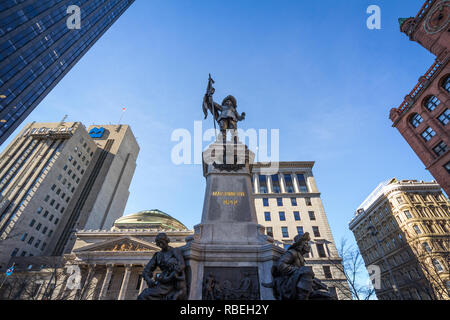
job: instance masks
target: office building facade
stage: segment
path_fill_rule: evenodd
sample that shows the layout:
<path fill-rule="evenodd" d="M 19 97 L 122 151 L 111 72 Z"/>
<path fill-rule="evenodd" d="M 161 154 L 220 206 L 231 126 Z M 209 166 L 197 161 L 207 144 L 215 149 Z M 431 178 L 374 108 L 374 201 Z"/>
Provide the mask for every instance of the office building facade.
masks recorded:
<path fill-rule="evenodd" d="M 311 252 L 306 259 L 308 264 L 312 266 L 316 277 L 323 281 L 339 299 L 352 299 L 346 278 L 342 271 L 342 259 L 338 253 L 316 184 L 312 171 L 315 162 L 280 162 L 278 174 L 267 173 L 268 166 L 259 163 L 253 164 L 253 186 L 255 206 L 258 223 L 264 226 L 267 234 L 272 237 L 278 244 L 286 249 L 293 243 L 294 237 L 298 234 L 309 233 L 313 242 L 311 246 Z"/>
<path fill-rule="evenodd" d="M 405 33 L 411 41 L 415 41 L 436 56 L 436 60 L 424 75 L 420 77 L 417 83 L 398 108 L 392 108 L 390 112 L 390 118 L 392 122 L 392 126 L 396 128 L 418 156 L 425 166 L 448 195 L 450 195 L 450 152 L 448 147 L 450 143 L 449 123 L 450 119 L 450 67 L 449 63 L 450 57 L 450 13 L 448 1 L 426 0 L 416 17 L 404 19 L 399 19 L 401 32 Z"/>
<path fill-rule="evenodd" d="M 450 203 L 436 182 L 427 182 L 412 180 L 403 180 L 399 181 L 394 178 L 379 185 L 359 207 L 349 226 L 355 237 L 366 267 L 372 266 L 372 270 L 380 268 L 379 286 L 375 287 L 378 300 L 449 300 L 450 281 L 449 276 L 450 223 Z"/>
<path fill-rule="evenodd" d="M 29 123 L 0 155 L 0 261 L 3 268 L 13 263 L 16 256 L 60 256 L 65 252 L 70 252 L 74 239 L 75 230 L 87 228 L 92 229 L 110 228 L 115 220 L 122 215 L 129 195 L 128 189 L 135 169 L 139 148 L 129 126 L 123 125 L 92 126 L 88 130 L 79 122 L 63 122 L 59 123 Z"/>
<path fill-rule="evenodd" d="M 16 1 L 8 0 L 0 2 L 0 144 L 4 142 L 44 98 L 93 45 L 135 0 L 68 0 L 38 1 L 32 0 Z M 80 29 L 69 29 L 67 20 L 71 18 L 71 11 L 67 12 L 67 8 L 72 5 L 80 7 L 81 21 Z"/>

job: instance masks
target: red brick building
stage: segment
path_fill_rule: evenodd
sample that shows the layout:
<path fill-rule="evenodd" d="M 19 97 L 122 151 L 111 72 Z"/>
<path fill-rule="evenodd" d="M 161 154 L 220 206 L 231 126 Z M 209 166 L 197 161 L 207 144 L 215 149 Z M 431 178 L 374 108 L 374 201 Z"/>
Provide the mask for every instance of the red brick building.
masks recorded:
<path fill-rule="evenodd" d="M 436 56 L 436 60 L 426 73 L 420 77 L 417 84 L 398 108 L 391 109 L 390 116 L 394 126 L 399 131 L 446 193 L 450 196 L 450 154 L 448 146 L 450 145 L 450 66 L 449 62 L 450 58 L 450 0 L 427 0 L 415 18 L 399 19 L 401 32 L 405 33 L 411 40 L 417 42 Z"/>

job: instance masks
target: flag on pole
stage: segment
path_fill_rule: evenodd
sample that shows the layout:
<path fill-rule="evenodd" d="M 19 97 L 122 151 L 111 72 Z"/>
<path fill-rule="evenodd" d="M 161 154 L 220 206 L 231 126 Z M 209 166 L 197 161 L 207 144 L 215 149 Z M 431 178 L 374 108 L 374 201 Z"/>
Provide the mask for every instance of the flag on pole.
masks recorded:
<path fill-rule="evenodd" d="M 123 113 L 126 109 L 124 106 L 122 109 Z"/>
<path fill-rule="evenodd" d="M 13 274 L 15 269 L 14 263 L 10 268 L 6 270 L 6 276 L 9 276 Z"/>

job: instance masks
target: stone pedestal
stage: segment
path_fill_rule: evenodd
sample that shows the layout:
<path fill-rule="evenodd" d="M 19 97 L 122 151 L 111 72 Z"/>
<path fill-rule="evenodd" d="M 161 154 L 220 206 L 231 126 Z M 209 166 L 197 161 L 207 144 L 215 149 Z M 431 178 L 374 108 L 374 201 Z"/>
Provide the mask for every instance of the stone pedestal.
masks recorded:
<path fill-rule="evenodd" d="M 185 247 L 184 254 L 188 268 L 189 292 L 189 299 L 201 300 L 216 299 L 241 299 L 245 300 L 258 299 L 274 299 L 271 289 L 263 287 L 260 283 L 272 281 L 270 270 L 274 261 L 282 254 L 284 250 L 273 244 L 273 239 L 264 235 L 264 227 L 258 224 L 252 195 L 251 170 L 254 154 L 243 144 L 226 144 L 225 148 L 220 144 L 214 143 L 203 154 L 203 172 L 206 179 L 206 189 L 201 224 L 194 226 L 195 234 Z M 224 149 L 227 155 L 225 164 L 223 160 Z"/>

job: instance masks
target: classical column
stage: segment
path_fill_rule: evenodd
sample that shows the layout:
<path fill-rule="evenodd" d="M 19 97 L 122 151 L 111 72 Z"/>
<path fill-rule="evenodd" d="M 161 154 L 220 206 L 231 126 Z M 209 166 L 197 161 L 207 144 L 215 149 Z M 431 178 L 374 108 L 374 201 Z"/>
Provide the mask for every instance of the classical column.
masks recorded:
<path fill-rule="evenodd" d="M 271 175 L 266 175 L 266 181 L 268 192 L 269 193 L 273 193 L 273 188 Z"/>
<path fill-rule="evenodd" d="M 281 193 L 286 193 L 286 189 L 285 185 L 284 174 L 280 172 L 278 175 L 279 177 L 279 181 L 280 185 Z"/>
<path fill-rule="evenodd" d="M 298 180 L 297 178 L 297 174 L 294 173 L 291 175 L 293 178 L 292 182 L 293 180 L 294 192 L 296 193 L 300 193 Z"/>
<path fill-rule="evenodd" d="M 131 265 L 126 265 L 123 279 L 120 291 L 118 298 L 118 300 L 124 300 L 126 296 L 127 289 L 130 276 L 131 272 Z"/>
<path fill-rule="evenodd" d="M 255 194 L 259 194 L 260 193 L 259 190 L 259 179 L 258 174 L 254 173 L 256 174 L 253 174 L 253 178 L 254 192 Z"/>
<path fill-rule="evenodd" d="M 105 278 L 103 282 L 99 296 L 99 300 L 104 300 L 108 289 L 112 274 L 113 270 L 113 265 L 107 265 L 106 273 Z"/>
<path fill-rule="evenodd" d="M 86 300 L 84 299 L 89 299 L 91 292 L 92 294 L 91 280 L 94 275 L 95 275 L 95 269 L 96 265 L 94 264 L 92 265 L 88 265 L 88 273 L 85 279 L 85 280 L 81 294 L 81 299 Z"/>
<path fill-rule="evenodd" d="M 147 287 L 145 279 L 141 276 L 141 281 L 139 290 L 139 294 Z M 141 273 L 142 275 L 142 270 Z"/>

